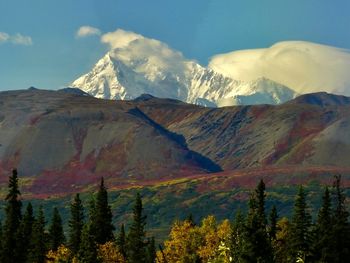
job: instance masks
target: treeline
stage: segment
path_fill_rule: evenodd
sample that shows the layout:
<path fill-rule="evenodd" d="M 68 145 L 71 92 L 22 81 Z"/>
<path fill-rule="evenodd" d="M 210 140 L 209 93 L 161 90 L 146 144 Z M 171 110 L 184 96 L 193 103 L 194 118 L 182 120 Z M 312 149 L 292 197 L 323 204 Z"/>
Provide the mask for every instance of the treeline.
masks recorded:
<path fill-rule="evenodd" d="M 28 204 L 23 215 L 19 189 L 17 171 L 13 170 L 9 180 L 9 191 L 6 197 L 5 218 L 3 227 L 0 227 L 0 263 L 36 263 L 53 262 L 66 263 L 70 262 L 77 263 L 108 263 L 112 262 L 151 263 L 155 262 L 156 252 L 154 238 L 146 239 L 145 227 L 147 218 L 142 214 L 143 209 L 140 194 L 136 196 L 133 212 L 133 218 L 130 223 L 128 234 L 125 231 L 123 224 L 115 238 L 114 233 L 115 228 L 112 223 L 112 212 L 108 202 L 108 194 L 102 177 L 97 195 L 89 201 L 87 215 L 80 197 L 77 193 L 70 205 L 70 215 L 67 238 L 64 234 L 61 217 L 57 208 L 53 208 L 53 214 L 47 231 L 43 208 L 39 207 L 35 216 L 31 203 Z"/>
<path fill-rule="evenodd" d="M 59 212 L 55 207 L 47 231 L 42 207 L 39 207 L 35 217 L 32 206 L 29 202 L 24 214 L 21 213 L 22 204 L 19 197 L 18 178 L 15 169 L 9 181 L 9 191 L 6 197 L 6 215 L 1 233 L 0 258 L 2 263 L 19 263 L 23 262 L 34 263 L 54 262 L 67 263 L 155 263 L 199 263 L 203 262 L 219 263 L 238 262 L 251 263 L 255 262 L 264 263 L 321 262 L 349 262 L 350 254 L 350 228 L 344 190 L 341 187 L 340 177 L 336 177 L 332 188 L 325 188 L 322 198 L 322 205 L 317 214 L 317 218 L 313 221 L 307 202 L 304 187 L 300 187 L 295 199 L 293 214 L 290 220 L 284 217 L 280 218 L 276 207 L 267 212 L 265 208 L 266 190 L 262 179 L 250 196 L 247 213 L 238 210 L 232 222 L 227 219 L 218 223 L 213 215 L 209 215 L 196 225 L 191 215 L 185 221 L 176 221 L 171 228 L 168 240 L 156 248 L 154 238 L 148 238 L 145 231 L 146 219 L 143 210 L 141 196 L 137 194 L 133 209 L 133 217 L 126 232 L 123 224 L 114 236 L 115 229 L 112 223 L 112 212 L 108 202 L 108 194 L 102 178 L 96 197 L 89 201 L 87 215 L 78 193 L 71 202 L 67 237 L 65 237 Z"/>
<path fill-rule="evenodd" d="M 265 208 L 265 185 L 262 180 L 251 194 L 248 205 L 249 209 L 246 215 L 238 211 L 233 222 L 225 220 L 218 225 L 214 216 L 209 216 L 202 220 L 201 224 L 197 226 L 191 218 L 184 221 L 178 221 L 172 227 L 169 238 L 164 244 L 164 248 L 157 252 L 157 260 L 162 263 L 173 262 L 218 262 L 271 263 L 319 262 L 331 263 L 350 262 L 350 230 L 344 192 L 340 185 L 340 177 L 335 177 L 335 181 L 331 191 L 326 186 L 322 199 L 322 205 L 318 212 L 315 222 L 313 222 L 307 202 L 304 187 L 300 187 L 295 199 L 293 214 L 290 220 L 284 217 L 279 219 L 277 208 L 273 206 L 267 215 Z"/>

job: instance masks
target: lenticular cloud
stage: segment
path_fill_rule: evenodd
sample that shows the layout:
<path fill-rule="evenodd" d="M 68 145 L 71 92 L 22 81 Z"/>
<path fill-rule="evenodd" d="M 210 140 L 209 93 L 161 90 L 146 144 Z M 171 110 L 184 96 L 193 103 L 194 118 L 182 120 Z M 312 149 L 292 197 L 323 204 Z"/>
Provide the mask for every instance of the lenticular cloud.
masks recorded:
<path fill-rule="evenodd" d="M 350 64 L 350 51 L 323 45 L 308 42 L 296 41 L 288 41 L 275 44 L 269 48 L 263 49 L 234 51 L 226 54 L 220 54 L 213 57 L 209 63 L 209 67 L 227 76 L 244 81 L 251 81 L 261 77 L 267 78 L 284 85 L 294 90 L 299 93 L 305 93 L 323 91 L 339 94 L 350 95 L 350 76 L 349 72 Z"/>

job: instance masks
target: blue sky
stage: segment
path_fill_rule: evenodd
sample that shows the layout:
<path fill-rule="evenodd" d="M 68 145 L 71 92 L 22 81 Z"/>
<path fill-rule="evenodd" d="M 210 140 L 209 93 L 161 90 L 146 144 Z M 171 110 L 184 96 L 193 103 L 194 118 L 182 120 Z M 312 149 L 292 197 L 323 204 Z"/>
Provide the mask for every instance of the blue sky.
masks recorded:
<path fill-rule="evenodd" d="M 210 57 L 216 54 L 241 49 L 268 47 L 276 42 L 286 40 L 305 40 L 350 49 L 349 13 L 350 1 L 346 0 L 263 0 L 141 0 L 23 0 L 0 0 L 0 90 L 23 89 L 33 86 L 40 88 L 53 89 L 65 86 L 82 74 L 88 71 L 92 66 L 107 50 L 107 46 L 101 43 L 98 35 L 81 38 L 76 37 L 77 30 L 82 26 L 87 25 L 97 28 L 103 33 L 114 31 L 118 28 L 135 32 L 165 42 L 173 48 L 182 52 L 186 57 L 195 59 L 205 66 Z"/>

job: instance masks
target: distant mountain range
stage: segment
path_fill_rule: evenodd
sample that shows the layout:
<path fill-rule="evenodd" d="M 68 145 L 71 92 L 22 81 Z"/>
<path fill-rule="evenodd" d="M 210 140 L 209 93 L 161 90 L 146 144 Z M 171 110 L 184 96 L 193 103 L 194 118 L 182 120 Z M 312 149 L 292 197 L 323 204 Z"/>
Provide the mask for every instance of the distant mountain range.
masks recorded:
<path fill-rule="evenodd" d="M 247 104 L 280 104 L 293 98 L 298 94 L 287 87 L 265 78 L 261 77 L 248 82 L 241 81 L 225 76 L 217 71 L 199 65 L 196 61 L 187 59 L 179 52 L 172 49 L 160 41 L 134 34 L 131 42 L 115 47 L 99 60 L 90 72 L 80 77 L 70 85 L 76 87 L 98 98 L 128 100 L 133 99 L 145 93 L 158 97 L 177 99 L 189 103 L 207 106 L 223 106 Z"/>
<path fill-rule="evenodd" d="M 279 106 L 266 105 L 208 108 L 189 104 L 173 99 L 162 99 L 149 95 L 143 95 L 132 101 L 118 101 L 97 99 L 76 89 L 66 89 L 59 91 L 50 91 L 32 89 L 23 91 L 0 92 L 0 182 L 5 183 L 10 169 L 17 167 L 21 175 L 25 179 L 26 191 L 41 193 L 64 193 L 81 191 L 104 176 L 110 185 L 117 188 L 138 183 L 173 179 L 202 174 L 224 171 L 277 167 L 281 169 L 288 167 L 306 168 L 315 167 L 320 171 L 325 167 L 333 167 L 337 169 L 349 168 L 350 144 L 350 98 L 324 93 L 307 94 Z"/>

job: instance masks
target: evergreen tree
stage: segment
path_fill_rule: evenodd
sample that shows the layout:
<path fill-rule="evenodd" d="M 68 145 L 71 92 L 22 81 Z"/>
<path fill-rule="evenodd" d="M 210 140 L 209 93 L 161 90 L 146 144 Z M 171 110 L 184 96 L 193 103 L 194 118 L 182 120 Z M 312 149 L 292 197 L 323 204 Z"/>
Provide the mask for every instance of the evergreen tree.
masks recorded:
<path fill-rule="evenodd" d="M 91 225 L 92 224 L 88 223 L 84 225 L 82 233 L 80 246 L 78 254 L 78 258 L 80 263 L 98 263 L 99 261 L 98 259 L 97 246 L 94 235 L 92 232 Z"/>
<path fill-rule="evenodd" d="M 29 251 L 28 260 L 28 262 L 43 263 L 45 262 L 45 258 L 47 250 L 45 240 L 46 242 L 45 229 L 45 219 L 42 206 L 39 207 L 39 208 L 37 217 L 36 217 L 33 225 L 31 243 L 31 247 Z"/>
<path fill-rule="evenodd" d="M 84 224 L 84 208 L 82 202 L 80 198 L 79 194 L 80 193 L 76 194 L 74 199 L 70 206 L 70 214 L 71 214 L 69 222 L 69 246 L 71 250 L 74 255 L 77 254 L 80 246 L 82 231 Z"/>
<path fill-rule="evenodd" d="M 127 238 L 127 254 L 128 262 L 133 263 L 141 263 L 145 262 L 146 258 L 146 252 L 145 233 L 144 228 L 146 224 L 146 216 L 141 215 L 143 210 L 141 197 L 138 192 L 133 210 L 133 221 L 130 228 Z"/>
<path fill-rule="evenodd" d="M 18 180 L 17 171 L 18 170 L 14 169 L 9 179 L 9 183 L 8 187 L 9 191 L 5 199 L 7 203 L 5 210 L 5 221 L 3 229 L 3 245 L 1 263 L 17 263 L 15 255 L 16 247 L 16 234 L 21 222 L 21 208 L 22 204 L 19 198 L 20 194 L 18 184 Z"/>
<path fill-rule="evenodd" d="M 259 218 L 260 224 L 265 227 L 266 227 L 267 222 L 265 212 L 265 199 L 266 195 L 265 190 L 265 184 L 262 179 L 261 179 L 256 189 L 255 190 L 255 195 L 257 206 L 257 214 Z"/>
<path fill-rule="evenodd" d="M 332 245 L 333 241 L 331 238 L 331 231 L 332 227 L 331 216 L 331 200 L 330 193 L 328 187 L 326 187 L 324 194 L 322 198 L 322 206 L 319 211 L 317 220 L 314 232 L 314 237 L 313 235 L 314 240 L 313 251 L 315 261 L 326 262 L 332 262 L 333 255 L 333 250 Z"/>
<path fill-rule="evenodd" d="M 1 219 L 0 222 L 0 260 L 2 257 L 2 246 L 3 240 L 2 242 L 3 238 L 2 225 Z"/>
<path fill-rule="evenodd" d="M 350 255 L 350 229 L 348 219 L 349 213 L 348 215 L 347 209 L 345 203 L 345 195 L 343 190 L 341 187 L 341 177 L 336 175 L 334 185 L 334 190 L 335 200 L 334 209 L 332 217 L 332 225 L 333 225 L 331 233 L 331 240 L 334 242 L 333 247 L 334 256 L 333 254 L 333 262 L 348 262 Z"/>
<path fill-rule="evenodd" d="M 148 263 L 155 263 L 156 261 L 156 250 L 154 237 L 150 238 L 152 239 L 148 239 L 147 249 L 146 258 L 145 262 Z"/>
<path fill-rule="evenodd" d="M 291 254 L 290 256 L 295 263 L 298 258 L 304 261 L 310 256 L 311 236 L 311 217 L 307 210 L 306 197 L 305 191 L 301 185 L 295 201 L 293 215 L 291 224 L 290 241 Z"/>
<path fill-rule="evenodd" d="M 269 218 L 270 224 L 269 235 L 270 239 L 275 240 L 276 238 L 277 228 L 277 224 L 278 216 L 276 207 L 273 204 L 273 206 L 270 213 Z"/>
<path fill-rule="evenodd" d="M 258 185 L 251 197 L 249 201 L 249 210 L 247 220 L 246 229 L 247 233 L 246 237 L 247 245 L 247 249 L 245 252 L 244 258 L 249 262 L 273 262 L 272 249 L 270 239 L 268 238 L 266 226 L 265 203 L 265 185 L 262 179 Z"/>
<path fill-rule="evenodd" d="M 91 196 L 91 199 L 89 200 L 88 209 L 88 221 L 90 224 L 91 232 L 95 237 L 95 233 L 96 231 L 94 227 L 97 227 L 97 224 L 95 223 L 97 219 L 96 218 L 96 202 L 94 196 Z"/>
<path fill-rule="evenodd" d="M 65 238 L 62 225 L 62 221 L 61 217 L 57 208 L 55 207 L 53 211 L 53 214 L 51 224 L 49 228 L 49 249 L 54 251 L 58 250 L 56 249 L 65 242 Z"/>
<path fill-rule="evenodd" d="M 123 223 L 120 229 L 119 233 L 117 237 L 116 242 L 119 252 L 121 253 L 125 260 L 126 258 L 126 238 L 124 225 Z"/>
<path fill-rule="evenodd" d="M 113 233 L 114 227 L 112 223 L 112 214 L 111 209 L 108 203 L 108 195 L 106 187 L 104 185 L 104 179 L 102 178 L 98 193 L 97 192 L 95 207 L 95 212 L 93 217 L 91 221 L 93 231 L 95 235 L 95 239 L 98 244 L 103 244 L 114 239 Z"/>
<path fill-rule="evenodd" d="M 236 213 L 235 218 L 232 225 L 231 236 L 229 244 L 232 260 L 232 262 L 243 262 L 243 258 L 246 253 L 245 251 L 246 249 L 246 235 L 245 218 L 242 213 L 239 209 Z"/>
<path fill-rule="evenodd" d="M 31 240 L 32 236 L 32 231 L 35 218 L 34 219 L 32 203 L 31 205 L 30 201 L 28 204 L 19 228 L 17 232 L 16 239 L 16 243 L 17 243 L 15 255 L 16 255 L 16 260 L 19 262 L 26 262 L 26 261 L 30 247 Z"/>

